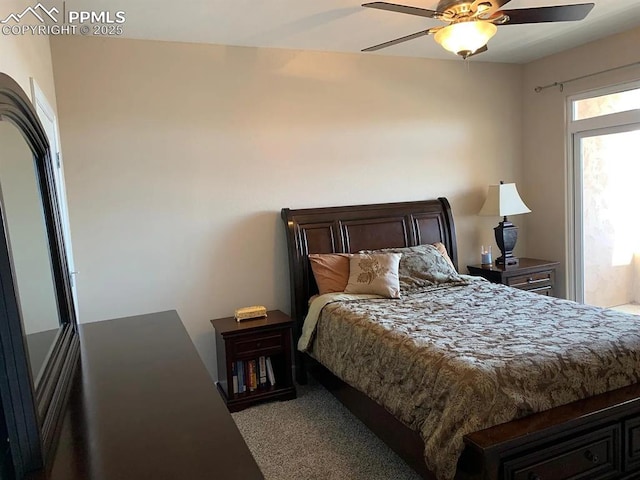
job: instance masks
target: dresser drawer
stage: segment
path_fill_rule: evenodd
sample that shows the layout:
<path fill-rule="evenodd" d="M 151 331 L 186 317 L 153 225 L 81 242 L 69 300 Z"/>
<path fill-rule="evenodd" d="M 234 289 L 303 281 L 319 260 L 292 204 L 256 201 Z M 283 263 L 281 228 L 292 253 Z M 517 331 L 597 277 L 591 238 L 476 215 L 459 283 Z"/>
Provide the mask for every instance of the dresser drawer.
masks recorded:
<path fill-rule="evenodd" d="M 552 287 L 552 271 L 544 271 L 527 274 L 528 275 L 519 275 L 506 278 L 506 284 L 512 287 L 529 290 L 538 289 L 548 287 Z"/>
<path fill-rule="evenodd" d="M 231 340 L 233 354 L 238 357 L 247 356 L 251 357 L 272 355 L 282 350 L 284 346 L 284 333 L 281 331 L 276 331 L 268 334 L 263 333 L 251 335 L 246 335 L 241 338 Z"/>
<path fill-rule="evenodd" d="M 616 453 L 619 449 L 620 425 L 613 425 L 598 430 L 574 437 L 526 455 L 504 462 L 504 479 L 509 480 L 578 480 L 595 479 L 600 480 L 616 478 L 620 472 L 620 459 Z"/>
<path fill-rule="evenodd" d="M 640 418 L 637 417 L 628 419 L 624 422 L 625 459 L 625 471 L 629 471 L 640 468 Z"/>

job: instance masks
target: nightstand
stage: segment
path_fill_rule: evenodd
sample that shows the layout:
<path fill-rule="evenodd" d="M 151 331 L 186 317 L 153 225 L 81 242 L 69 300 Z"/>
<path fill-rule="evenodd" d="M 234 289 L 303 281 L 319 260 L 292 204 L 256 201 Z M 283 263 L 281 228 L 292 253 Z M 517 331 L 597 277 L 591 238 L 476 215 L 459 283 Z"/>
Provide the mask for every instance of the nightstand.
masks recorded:
<path fill-rule="evenodd" d="M 494 283 L 500 283 L 513 287 L 549 296 L 554 296 L 555 279 L 555 271 L 560 262 L 527 258 L 520 258 L 518 265 L 504 267 L 493 265 L 486 266 L 480 265 L 467 266 L 470 275 L 481 276 Z"/>
<path fill-rule="evenodd" d="M 296 392 L 292 376 L 292 318 L 278 310 L 268 311 L 266 318 L 238 321 L 233 317 L 210 320 L 215 330 L 218 371 L 217 387 L 231 412 L 238 411 L 258 402 L 275 399 L 285 400 L 296 398 Z M 255 382 L 250 381 L 255 374 Z M 260 381 L 261 373 L 263 381 Z"/>

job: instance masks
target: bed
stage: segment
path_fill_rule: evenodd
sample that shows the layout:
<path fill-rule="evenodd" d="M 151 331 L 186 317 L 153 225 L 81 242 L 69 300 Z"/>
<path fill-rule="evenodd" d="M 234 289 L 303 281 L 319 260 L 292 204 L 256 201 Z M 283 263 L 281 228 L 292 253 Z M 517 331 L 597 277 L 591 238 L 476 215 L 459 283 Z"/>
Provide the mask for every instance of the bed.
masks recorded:
<path fill-rule="evenodd" d="M 483 414 L 477 419 L 481 429 L 459 433 L 462 451 L 457 453 L 453 473 L 442 470 L 424 450 L 437 457 L 428 437 L 391 405 L 383 396 L 371 393 L 368 388 L 349 377 L 348 370 L 334 364 L 328 368 L 306 353 L 296 352 L 296 379 L 303 384 L 309 370 L 356 415 L 425 478 L 488 479 L 534 480 L 539 479 L 640 478 L 640 387 L 637 382 L 638 358 L 634 352 L 619 353 L 615 346 L 613 357 L 626 357 L 621 387 L 611 382 L 604 393 L 593 394 L 586 386 L 583 399 L 568 401 L 558 400 L 559 405 L 531 413 L 520 411 L 514 420 L 503 420 L 498 414 L 487 426 L 483 425 Z M 297 341 L 303 333 L 303 323 L 309 309 L 309 299 L 318 292 L 307 256 L 316 253 L 343 253 L 443 243 L 456 269 L 457 255 L 455 228 L 449 202 L 443 198 L 427 201 L 295 210 L 283 209 L 282 216 L 287 229 L 291 290 L 291 313 L 294 320 L 294 334 Z M 599 318 L 585 335 L 592 345 L 607 334 L 607 330 L 596 330 L 603 316 L 577 304 L 572 312 L 567 301 L 540 298 L 546 310 L 556 306 L 569 309 L 567 315 L 575 317 L 571 322 L 590 315 Z M 522 302 L 534 302 L 532 294 L 485 282 L 479 288 L 488 298 L 514 295 Z M 449 292 L 428 293 L 430 300 L 447 303 L 458 288 L 458 299 L 470 297 L 462 289 L 471 287 L 457 285 Z M 623 328 L 618 335 L 630 343 L 636 336 L 633 324 L 626 333 Z M 344 322 L 339 322 L 333 336 L 348 338 L 350 330 L 339 330 Z M 458 316 L 471 309 L 458 300 Z M 429 395 L 418 389 L 414 401 Z M 469 331 L 473 332 L 474 315 L 469 315 Z M 332 310 L 341 310 L 339 302 L 330 304 Z M 607 376 L 592 373 L 588 376 L 595 378 Z M 376 398 L 376 402 L 363 391 Z"/>

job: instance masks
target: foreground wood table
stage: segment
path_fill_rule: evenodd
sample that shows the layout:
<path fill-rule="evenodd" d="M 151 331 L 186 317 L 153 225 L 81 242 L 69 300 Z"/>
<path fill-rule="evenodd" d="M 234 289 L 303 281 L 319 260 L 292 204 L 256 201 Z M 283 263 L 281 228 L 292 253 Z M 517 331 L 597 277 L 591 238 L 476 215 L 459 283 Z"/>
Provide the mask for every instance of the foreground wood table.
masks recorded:
<path fill-rule="evenodd" d="M 192 480 L 264 480 L 262 475 L 175 311 L 157 313 L 81 325 L 81 366 L 73 385 L 68 407 L 62 424 L 60 440 L 50 473 L 37 475 L 33 478 L 52 480 L 138 480 L 147 478 L 157 480 L 187 479 Z"/>

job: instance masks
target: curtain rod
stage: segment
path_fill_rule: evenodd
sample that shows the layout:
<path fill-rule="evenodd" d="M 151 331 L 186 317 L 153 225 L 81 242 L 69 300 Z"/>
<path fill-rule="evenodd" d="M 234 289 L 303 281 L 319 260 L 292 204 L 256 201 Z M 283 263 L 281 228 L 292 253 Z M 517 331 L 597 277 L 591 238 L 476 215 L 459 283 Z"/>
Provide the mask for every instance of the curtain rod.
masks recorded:
<path fill-rule="evenodd" d="M 541 86 L 536 86 L 534 90 L 537 94 L 544 90 L 550 88 L 558 86 L 562 92 L 565 84 L 573 82 L 594 76 L 634 66 L 640 65 L 640 61 L 608 69 L 593 73 L 570 79 Z"/>

